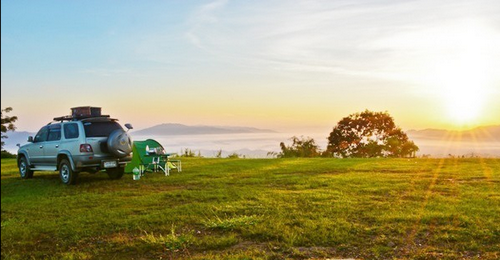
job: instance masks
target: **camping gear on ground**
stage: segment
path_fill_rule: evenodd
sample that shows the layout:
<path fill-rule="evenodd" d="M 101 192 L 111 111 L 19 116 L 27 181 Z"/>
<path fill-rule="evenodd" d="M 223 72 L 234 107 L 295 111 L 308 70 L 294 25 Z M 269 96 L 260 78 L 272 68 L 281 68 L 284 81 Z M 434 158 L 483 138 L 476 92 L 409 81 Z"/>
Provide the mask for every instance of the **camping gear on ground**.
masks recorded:
<path fill-rule="evenodd" d="M 132 172 L 133 174 L 133 180 L 139 180 L 141 176 L 141 170 L 138 169 L 140 168 L 135 167 Z"/>
<path fill-rule="evenodd" d="M 167 177 L 170 173 L 170 169 L 177 169 L 178 173 L 182 171 L 182 165 L 180 160 L 173 160 L 169 157 L 175 154 L 171 153 L 166 153 L 162 145 L 155 140 L 151 139 L 148 139 L 144 141 L 134 141 L 132 151 L 132 161 L 128 163 L 125 169 L 125 173 L 132 173 L 135 167 L 140 169 L 141 174 L 147 171 L 156 172 L 160 171 L 164 172 Z"/>

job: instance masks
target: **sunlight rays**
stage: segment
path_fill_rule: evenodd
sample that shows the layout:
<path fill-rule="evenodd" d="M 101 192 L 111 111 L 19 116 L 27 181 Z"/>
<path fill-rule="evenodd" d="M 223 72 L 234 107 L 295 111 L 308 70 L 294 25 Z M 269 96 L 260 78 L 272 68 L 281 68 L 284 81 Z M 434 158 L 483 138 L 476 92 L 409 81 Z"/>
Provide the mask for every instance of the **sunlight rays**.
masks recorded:
<path fill-rule="evenodd" d="M 435 151 L 439 156 L 450 157 L 464 157 L 469 158 L 481 156 L 482 157 L 490 157 L 495 155 L 495 148 L 499 143 L 493 134 L 487 130 L 491 128 L 478 128 L 461 131 L 450 131 L 439 140 L 437 140 L 439 148 Z"/>
<path fill-rule="evenodd" d="M 410 232 L 406 238 L 406 244 L 410 245 L 415 243 L 415 239 L 417 234 L 422 227 L 421 223 L 424 216 L 426 212 L 426 208 L 428 205 L 430 198 L 434 192 L 434 188 L 438 179 L 440 175 L 443 170 L 444 165 L 447 159 L 443 156 L 439 161 L 437 166 L 433 173 L 432 177 L 429 184 L 424 196 L 424 199 L 420 208 L 417 214 L 417 218 Z M 461 136 L 458 132 L 454 133 L 451 132 L 444 138 L 443 142 L 446 142 L 446 144 L 442 146 L 449 151 L 451 145 L 457 138 L 461 138 Z M 458 161 L 458 157 L 454 157 L 454 164 L 456 165 Z M 413 247 L 408 250 L 418 250 L 418 248 Z"/>
<path fill-rule="evenodd" d="M 415 244 L 415 239 L 417 234 L 421 228 L 421 222 L 426 210 L 430 197 L 432 194 L 435 185 L 441 171 L 444 165 L 445 159 L 441 158 L 439 161 L 438 165 L 434 171 L 432 178 L 426 191 L 424 197 L 422 204 L 417 213 L 417 218 L 410 231 L 410 232 L 406 238 L 405 243 L 407 245 L 414 245 L 409 248 L 405 249 L 412 252 L 416 249 Z"/>
<path fill-rule="evenodd" d="M 487 180 L 488 187 L 491 189 L 493 188 L 492 179 L 493 172 L 491 168 L 486 165 L 485 159 L 481 156 L 480 159 L 480 163 L 484 176 Z M 473 142 L 477 150 L 479 147 L 477 137 L 475 133 L 472 133 L 472 136 L 474 140 L 474 142 Z M 485 130 L 484 132 L 486 132 Z"/>

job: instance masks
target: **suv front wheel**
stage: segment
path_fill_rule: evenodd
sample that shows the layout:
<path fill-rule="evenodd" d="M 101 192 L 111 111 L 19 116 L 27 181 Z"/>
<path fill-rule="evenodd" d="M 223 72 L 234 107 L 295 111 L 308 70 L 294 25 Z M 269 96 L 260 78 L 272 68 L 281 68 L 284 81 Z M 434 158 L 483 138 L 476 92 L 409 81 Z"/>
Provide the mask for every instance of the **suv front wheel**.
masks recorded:
<path fill-rule="evenodd" d="M 19 161 L 19 170 L 21 178 L 26 179 L 34 178 L 33 177 L 33 172 L 30 168 L 27 162 L 27 159 L 23 156 L 22 156 Z"/>
<path fill-rule="evenodd" d="M 62 159 L 59 165 L 59 170 L 60 178 L 63 183 L 69 185 L 75 185 L 78 177 L 78 173 L 72 170 L 70 162 L 66 159 Z"/>

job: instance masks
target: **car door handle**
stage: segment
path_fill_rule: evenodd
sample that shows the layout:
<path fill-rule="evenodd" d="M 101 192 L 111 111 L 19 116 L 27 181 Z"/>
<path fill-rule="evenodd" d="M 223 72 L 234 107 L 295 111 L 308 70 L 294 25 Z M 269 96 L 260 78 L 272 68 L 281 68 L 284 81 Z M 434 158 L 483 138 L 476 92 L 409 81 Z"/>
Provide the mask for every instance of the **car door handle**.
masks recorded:
<path fill-rule="evenodd" d="M 55 148 L 59 148 L 59 145 L 56 145 Z"/>
<path fill-rule="evenodd" d="M 44 147 L 42 145 L 38 147 L 41 149 Z"/>

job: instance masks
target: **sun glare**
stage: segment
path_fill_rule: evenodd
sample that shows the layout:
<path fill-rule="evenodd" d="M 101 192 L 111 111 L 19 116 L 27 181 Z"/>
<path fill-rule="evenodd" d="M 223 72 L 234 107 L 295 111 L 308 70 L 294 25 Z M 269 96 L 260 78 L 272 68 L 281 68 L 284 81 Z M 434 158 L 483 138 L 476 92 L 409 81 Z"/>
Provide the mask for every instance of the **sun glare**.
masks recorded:
<path fill-rule="evenodd" d="M 487 99 L 489 83 L 489 57 L 483 52 L 487 44 L 487 33 L 482 30 L 480 26 L 473 26 L 468 28 L 459 34 L 455 34 L 453 37 L 456 43 L 450 51 L 444 55 L 440 62 L 436 62 L 433 72 L 433 85 L 437 87 L 445 108 L 450 120 L 456 124 L 460 125 L 477 123 Z"/>
<path fill-rule="evenodd" d="M 483 63 L 477 60 L 473 57 L 469 57 L 460 63 L 453 65 L 449 64 L 447 67 L 448 72 L 444 72 L 441 76 L 442 92 L 441 94 L 448 114 L 453 121 L 460 124 L 471 123 L 480 115 L 486 98 L 486 76 L 483 69 Z"/>
<path fill-rule="evenodd" d="M 472 121 L 478 117 L 481 111 L 482 107 L 482 98 L 475 93 L 469 89 L 456 89 L 451 92 L 449 92 L 449 96 L 446 101 L 447 111 L 448 113 L 455 122 L 463 124 L 464 123 L 468 123 Z"/>

